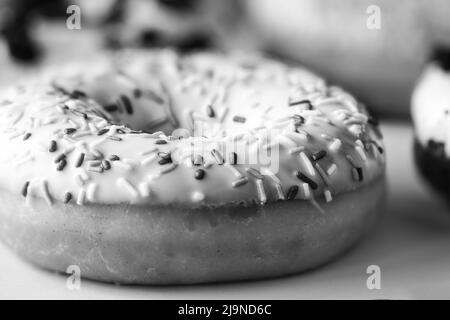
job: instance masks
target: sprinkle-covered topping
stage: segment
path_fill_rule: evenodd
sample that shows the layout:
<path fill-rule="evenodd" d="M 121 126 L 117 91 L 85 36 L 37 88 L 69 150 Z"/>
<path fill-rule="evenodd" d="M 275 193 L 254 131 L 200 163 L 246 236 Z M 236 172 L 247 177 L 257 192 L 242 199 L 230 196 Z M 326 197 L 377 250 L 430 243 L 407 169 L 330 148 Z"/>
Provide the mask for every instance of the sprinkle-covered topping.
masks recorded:
<path fill-rule="evenodd" d="M 55 200 L 67 202 L 74 198 L 78 204 L 93 203 L 119 203 L 128 202 L 155 205 L 177 202 L 183 203 L 210 204 L 233 202 L 256 203 L 262 205 L 268 202 L 298 199 L 327 202 L 332 201 L 335 194 L 352 190 L 377 178 L 384 168 L 383 146 L 377 123 L 350 95 L 335 87 L 327 87 L 321 79 L 312 74 L 255 57 L 254 67 L 243 70 L 239 57 L 224 58 L 214 55 L 207 59 L 173 54 L 170 59 L 161 59 L 166 53 L 159 55 L 150 52 L 144 56 L 126 60 L 113 59 L 111 68 L 105 69 L 101 63 L 94 77 L 81 66 L 75 77 L 70 71 L 70 81 L 64 81 L 65 74 L 62 70 L 54 83 L 27 86 L 0 100 L 8 102 L 1 107 L 0 138 L 10 152 L 2 154 L 6 169 L 5 176 L 23 169 L 21 194 L 27 197 L 29 185 L 33 180 L 33 194 L 47 199 L 48 204 Z M 27 171 L 28 165 L 35 165 L 41 170 Z M 435 146 L 436 152 L 445 152 L 445 146 Z M 109 102 L 94 99 L 100 97 L 113 97 Z M 193 185 L 201 186 L 201 190 L 192 190 Z M 184 178 L 193 176 L 198 182 Z M 45 179 L 46 187 L 38 184 Z M 115 82 L 114 89 L 107 86 Z"/>

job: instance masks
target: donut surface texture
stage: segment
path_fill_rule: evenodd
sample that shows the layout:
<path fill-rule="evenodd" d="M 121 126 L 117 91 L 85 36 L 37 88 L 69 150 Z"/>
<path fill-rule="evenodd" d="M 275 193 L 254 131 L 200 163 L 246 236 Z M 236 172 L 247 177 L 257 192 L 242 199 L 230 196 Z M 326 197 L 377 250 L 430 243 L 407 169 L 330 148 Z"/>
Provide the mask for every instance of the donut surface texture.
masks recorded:
<path fill-rule="evenodd" d="M 450 146 L 449 142 L 450 106 L 450 49 L 445 52 L 442 52 L 436 56 L 437 60 L 430 64 L 425 70 L 415 89 L 412 100 L 412 112 L 415 129 L 415 159 L 420 172 L 436 191 L 444 195 L 446 199 L 450 199 Z"/>
<path fill-rule="evenodd" d="M 257 278 L 283 275 L 311 268 L 323 263 L 349 247 L 366 232 L 377 215 L 384 189 L 384 150 L 378 124 L 353 97 L 338 87 L 327 86 L 323 79 L 304 69 L 289 67 L 279 62 L 255 56 L 203 53 L 181 56 L 169 50 L 144 52 L 127 52 L 75 65 L 14 87 L 0 98 L 0 142 L 5 151 L 0 154 L 0 182 L 2 203 L 0 237 L 21 255 L 42 267 L 64 272 L 69 265 L 79 265 L 83 277 L 112 282 L 147 284 L 193 283 Z"/>

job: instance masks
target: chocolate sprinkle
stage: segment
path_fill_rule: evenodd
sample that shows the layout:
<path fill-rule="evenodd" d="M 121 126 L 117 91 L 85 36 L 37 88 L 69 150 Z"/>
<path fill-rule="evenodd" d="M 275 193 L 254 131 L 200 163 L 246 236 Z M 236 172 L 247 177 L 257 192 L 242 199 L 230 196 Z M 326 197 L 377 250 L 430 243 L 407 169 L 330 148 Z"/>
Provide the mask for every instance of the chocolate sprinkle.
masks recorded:
<path fill-rule="evenodd" d="M 120 159 L 120 157 L 116 155 L 111 155 L 109 158 L 110 161 L 119 161 Z"/>
<path fill-rule="evenodd" d="M 167 141 L 165 140 L 160 139 L 160 140 L 155 141 L 155 144 L 160 145 L 167 144 Z"/>
<path fill-rule="evenodd" d="M 27 197 L 28 192 L 28 188 L 30 183 L 29 181 L 26 181 L 23 186 L 21 192 L 21 193 L 23 197 Z"/>
<path fill-rule="evenodd" d="M 132 113 L 133 115 L 133 109 L 131 101 L 127 96 L 121 94 L 120 99 L 121 102 L 125 108 L 126 112 L 131 115 Z"/>
<path fill-rule="evenodd" d="M 205 171 L 202 169 L 197 169 L 194 174 L 195 179 L 200 180 L 202 180 L 203 179 L 205 175 Z"/>
<path fill-rule="evenodd" d="M 66 155 L 63 153 L 62 153 L 56 157 L 54 161 L 56 163 L 57 163 L 66 158 Z"/>
<path fill-rule="evenodd" d="M 301 172 L 299 171 L 297 171 L 296 174 L 297 178 L 308 184 L 313 190 L 316 190 L 318 188 L 318 184 L 310 178 Z"/>
<path fill-rule="evenodd" d="M 50 143 L 50 145 L 48 151 L 51 152 L 55 152 L 57 149 L 57 142 L 55 140 L 51 140 Z"/>
<path fill-rule="evenodd" d="M 215 112 L 212 106 L 210 104 L 209 106 L 208 104 L 207 109 L 206 111 L 208 116 L 212 118 L 215 117 Z"/>
<path fill-rule="evenodd" d="M 109 131 L 109 130 L 108 128 L 104 128 L 100 130 L 99 130 L 97 134 L 99 136 L 103 135 Z"/>
<path fill-rule="evenodd" d="M 321 151 L 314 153 L 311 157 L 313 161 L 318 161 L 324 158 L 327 154 L 328 153 L 324 150 L 321 150 Z"/>
<path fill-rule="evenodd" d="M 59 171 L 62 171 L 65 167 L 67 165 L 67 161 L 65 159 L 61 159 L 63 160 L 59 161 L 56 169 Z"/>
<path fill-rule="evenodd" d="M 290 101 L 289 100 L 289 105 L 290 107 L 299 105 L 303 104 L 307 104 L 308 105 L 308 109 L 310 110 L 314 109 L 313 108 L 311 101 L 307 99 L 302 99 L 304 100 Z"/>
<path fill-rule="evenodd" d="M 354 175 L 356 180 L 361 182 L 363 179 L 363 172 L 361 167 L 355 167 L 357 168 L 353 168 Z"/>
<path fill-rule="evenodd" d="M 85 153 L 80 153 L 78 158 L 77 159 L 75 163 L 75 167 L 77 168 L 81 166 L 83 162 L 85 157 Z"/>
<path fill-rule="evenodd" d="M 118 110 L 118 106 L 115 104 L 111 104 L 103 106 L 103 109 L 108 112 L 114 112 Z"/>
<path fill-rule="evenodd" d="M 163 158 L 158 161 L 159 165 L 163 165 L 167 164 L 172 163 L 172 159 L 170 158 Z"/>
<path fill-rule="evenodd" d="M 104 169 L 105 170 L 109 170 L 111 167 L 111 165 L 109 161 L 107 160 L 103 160 L 102 162 L 102 166 Z"/>
<path fill-rule="evenodd" d="M 135 88 L 133 91 L 133 96 L 136 98 L 140 98 L 142 95 L 142 90 L 138 89 L 140 88 Z"/>
<path fill-rule="evenodd" d="M 80 90 L 74 90 L 71 94 L 71 96 L 75 99 L 87 97 L 87 94 L 84 92 Z"/>
<path fill-rule="evenodd" d="M 64 198 L 63 202 L 66 204 L 70 202 L 73 197 L 71 193 L 70 192 L 66 192 L 64 196 Z"/>
<path fill-rule="evenodd" d="M 77 129 L 75 128 L 65 128 L 64 131 L 65 134 L 69 135 L 77 131 Z"/>
<path fill-rule="evenodd" d="M 244 123 L 246 122 L 246 118 L 242 116 L 237 116 L 237 115 L 233 117 L 233 121 L 239 123 Z"/>
<path fill-rule="evenodd" d="M 296 185 L 294 185 L 290 187 L 287 193 L 287 199 L 290 200 L 294 199 L 297 195 L 299 190 L 299 187 Z"/>
<path fill-rule="evenodd" d="M 24 141 L 30 138 L 32 134 L 30 133 L 26 133 L 23 137 L 23 139 Z"/>
<path fill-rule="evenodd" d="M 237 164 L 237 156 L 236 152 L 231 152 L 229 155 L 229 163 L 233 165 Z"/>
<path fill-rule="evenodd" d="M 299 115 L 297 115 L 297 114 L 293 116 L 294 121 L 294 125 L 297 127 L 303 125 L 305 122 L 305 118 L 303 116 Z"/>
<path fill-rule="evenodd" d="M 163 152 L 159 152 L 158 155 L 160 158 L 161 159 L 157 162 L 161 165 L 167 164 L 172 162 L 171 154 L 169 153 Z"/>

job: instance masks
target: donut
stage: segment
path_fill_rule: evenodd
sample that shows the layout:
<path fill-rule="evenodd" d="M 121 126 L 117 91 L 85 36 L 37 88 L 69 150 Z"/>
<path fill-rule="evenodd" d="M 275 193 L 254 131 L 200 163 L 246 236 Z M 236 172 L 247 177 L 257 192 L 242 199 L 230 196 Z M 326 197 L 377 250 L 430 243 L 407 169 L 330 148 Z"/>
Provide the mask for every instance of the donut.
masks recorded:
<path fill-rule="evenodd" d="M 450 45 L 448 34 L 450 27 L 449 19 L 450 7 L 447 0 L 419 1 L 402 0 L 398 1 L 383 0 L 375 1 L 366 0 L 360 1 L 347 0 L 338 2 L 331 0 L 291 0 L 283 1 L 282 5 L 277 0 L 248 0 L 243 2 L 246 6 L 246 10 L 250 23 L 256 31 L 255 37 L 261 38 L 261 45 L 280 55 L 298 61 L 322 74 L 332 81 L 347 88 L 377 113 L 385 115 L 400 116 L 409 116 L 410 97 L 424 65 L 435 48 L 444 45 Z M 367 21 L 369 25 L 379 9 L 380 28 L 367 28 Z"/>
<path fill-rule="evenodd" d="M 436 191 L 443 195 L 445 199 L 450 199 L 450 147 L 448 142 L 449 134 L 448 125 L 449 121 L 450 99 L 450 48 L 447 49 L 443 48 L 435 53 L 434 59 L 424 71 L 414 91 L 412 99 L 412 114 L 414 122 L 415 132 L 415 140 L 414 144 L 415 160 L 419 171 L 422 175 Z"/>
<path fill-rule="evenodd" d="M 100 57 L 48 72 L 16 85 L 1 95 L 0 104 L 0 178 L 0 239 L 27 260 L 43 268 L 63 272 L 71 265 L 79 266 L 82 277 L 108 282 L 131 284 L 183 284 L 254 279 L 286 275 L 317 267 L 344 252 L 366 234 L 379 215 L 384 193 L 385 158 L 382 137 L 377 121 L 348 93 L 338 87 L 327 85 L 322 78 L 301 67 L 289 67 L 278 61 L 252 54 L 206 52 L 183 55 L 167 49 L 143 52 L 131 51 Z"/>
<path fill-rule="evenodd" d="M 214 47 L 225 47 L 227 42 L 232 38 L 240 38 L 241 32 L 235 32 L 244 20 L 240 15 L 235 1 L 205 0 L 142 0 L 124 1 L 120 0 L 110 13 L 110 18 L 106 19 L 108 23 L 107 33 L 107 44 L 114 48 L 143 48 L 153 48 L 171 46 L 183 51 L 189 51 Z"/>

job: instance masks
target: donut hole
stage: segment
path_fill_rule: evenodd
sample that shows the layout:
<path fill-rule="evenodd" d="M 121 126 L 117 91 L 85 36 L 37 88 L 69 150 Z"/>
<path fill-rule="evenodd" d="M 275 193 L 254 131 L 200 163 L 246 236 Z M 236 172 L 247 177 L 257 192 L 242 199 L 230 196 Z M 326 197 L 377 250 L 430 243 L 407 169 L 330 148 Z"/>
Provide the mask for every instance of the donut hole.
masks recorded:
<path fill-rule="evenodd" d="M 113 74 L 102 74 L 82 83 L 72 84 L 62 84 L 61 86 L 65 91 L 79 93 L 73 96 L 76 98 L 81 94 L 84 98 L 94 100 L 103 115 L 115 124 L 124 125 L 133 130 L 150 133 L 161 131 L 167 135 L 171 135 L 180 137 L 187 137 L 193 135 L 193 128 L 181 117 L 183 116 L 171 109 L 171 101 L 159 82 L 152 83 L 138 84 L 132 81 L 125 75 L 115 73 Z"/>

